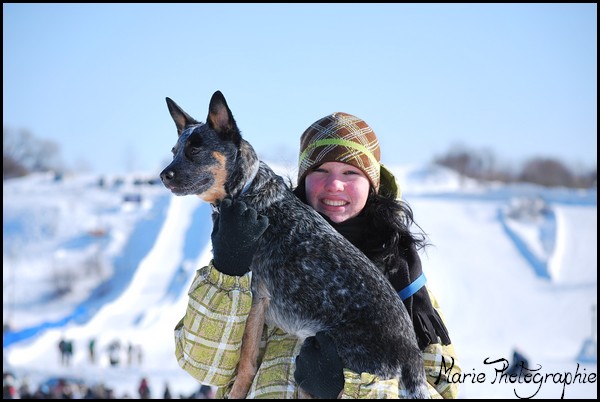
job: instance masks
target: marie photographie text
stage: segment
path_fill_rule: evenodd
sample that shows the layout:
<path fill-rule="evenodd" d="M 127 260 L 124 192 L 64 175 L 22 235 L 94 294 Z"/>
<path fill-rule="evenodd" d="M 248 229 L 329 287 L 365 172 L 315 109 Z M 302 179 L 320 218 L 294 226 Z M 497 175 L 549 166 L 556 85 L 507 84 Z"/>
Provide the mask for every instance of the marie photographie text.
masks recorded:
<path fill-rule="evenodd" d="M 449 361 L 442 357 L 440 368 L 436 384 L 444 377 L 449 383 L 463 383 L 481 384 L 486 383 L 493 384 L 514 384 L 514 395 L 520 399 L 529 399 L 535 397 L 545 384 L 562 384 L 562 390 L 561 399 L 563 399 L 569 386 L 576 384 L 595 384 L 597 375 L 595 372 L 590 372 L 577 362 L 572 371 L 554 372 L 545 372 L 540 364 L 529 366 L 523 362 L 519 363 L 516 370 L 507 371 L 510 365 L 508 360 L 504 358 L 492 358 L 488 357 L 483 360 L 483 364 L 490 367 L 490 373 L 480 372 L 463 372 L 463 370 L 455 370 L 455 362 L 453 358 Z M 532 384 L 536 386 L 527 386 L 526 391 L 523 387 L 527 384 Z"/>

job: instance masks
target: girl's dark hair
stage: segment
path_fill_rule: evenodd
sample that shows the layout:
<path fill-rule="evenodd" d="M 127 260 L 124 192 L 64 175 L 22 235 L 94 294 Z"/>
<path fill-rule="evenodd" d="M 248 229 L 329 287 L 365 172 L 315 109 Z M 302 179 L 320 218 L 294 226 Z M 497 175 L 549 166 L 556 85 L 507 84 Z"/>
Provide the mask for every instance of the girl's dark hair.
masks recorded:
<path fill-rule="evenodd" d="M 364 252 L 371 260 L 382 260 L 386 266 L 395 266 L 398 259 L 403 259 L 409 249 L 414 246 L 418 250 L 428 246 L 427 236 L 419 225 L 415 223 L 412 209 L 408 203 L 390 194 L 377 194 L 372 188 L 363 213 L 368 228 L 365 232 L 369 234 Z M 410 231 L 413 224 L 419 229 L 417 233 Z"/>

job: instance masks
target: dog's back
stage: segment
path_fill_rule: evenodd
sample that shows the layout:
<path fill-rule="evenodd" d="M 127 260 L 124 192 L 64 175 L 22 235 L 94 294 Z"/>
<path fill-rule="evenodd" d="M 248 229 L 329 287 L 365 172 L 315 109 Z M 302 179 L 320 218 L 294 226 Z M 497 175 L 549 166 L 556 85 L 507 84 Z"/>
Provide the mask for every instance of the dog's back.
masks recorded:
<path fill-rule="evenodd" d="M 177 195 L 196 195 L 212 203 L 229 195 L 244 202 L 269 219 L 269 225 L 261 239 L 251 265 L 253 293 L 256 299 L 269 300 L 265 318 L 267 322 L 303 339 L 324 330 L 332 336 L 344 367 L 358 373 L 367 372 L 385 379 L 398 378 L 412 397 L 427 398 L 427 390 L 423 363 L 410 318 L 402 302 L 389 282 L 368 258 L 333 228 L 314 210 L 298 199 L 280 176 L 258 159 L 251 145 L 243 139 L 222 94 L 217 91 L 211 99 L 206 125 L 194 120 L 167 97 L 167 103 L 178 130 L 179 138 L 173 150 L 174 160 L 161 174 L 164 185 Z"/>
<path fill-rule="evenodd" d="M 355 372 L 369 372 L 385 379 L 400 378 L 409 392 L 419 397 L 425 380 L 422 358 L 407 311 L 391 284 L 367 257 L 326 222 L 316 211 L 299 200 L 277 175 L 263 163 L 253 183 L 239 199 L 269 218 L 269 226 L 263 235 L 251 267 L 253 274 L 253 291 L 258 295 L 268 297 L 270 301 L 266 316 L 268 322 L 302 339 L 326 329 L 333 337 L 344 366 Z"/>

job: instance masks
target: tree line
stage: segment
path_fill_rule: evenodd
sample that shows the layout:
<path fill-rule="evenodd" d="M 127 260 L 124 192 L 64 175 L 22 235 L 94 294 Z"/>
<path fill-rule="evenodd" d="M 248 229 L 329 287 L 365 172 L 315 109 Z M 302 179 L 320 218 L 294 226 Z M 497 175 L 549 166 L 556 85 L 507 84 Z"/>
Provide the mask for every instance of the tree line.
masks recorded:
<path fill-rule="evenodd" d="M 568 166 L 563 162 L 555 158 L 539 157 L 530 158 L 519 168 L 503 166 L 491 151 L 481 151 L 469 149 L 463 146 L 454 146 L 444 154 L 434 157 L 433 163 L 449 168 L 466 177 L 484 181 L 497 181 L 505 183 L 514 183 L 518 182 L 531 183 L 549 187 L 586 188 L 596 187 L 597 179 L 597 167 L 582 171 L 576 171 Z M 52 141 L 37 138 L 27 130 L 14 130 L 3 127 L 3 179 L 21 177 L 33 172 L 60 171 L 64 169 L 60 156 L 60 146 Z"/>
<path fill-rule="evenodd" d="M 52 141 L 38 138 L 33 135 L 30 131 L 25 129 L 19 130 L 14 130 L 3 126 L 3 180 L 11 178 L 24 176 L 33 172 L 59 171 L 63 167 L 60 158 L 60 148 L 58 144 Z"/>
<path fill-rule="evenodd" d="M 520 166 L 507 166 L 501 163 L 492 151 L 473 150 L 462 146 L 455 146 L 445 153 L 434 158 L 434 163 L 451 169 L 466 177 L 484 181 L 497 181 L 505 183 L 530 183 L 548 187 L 585 188 L 595 188 L 597 184 L 597 167 L 586 169 L 575 170 L 556 158 L 544 157 L 533 157 L 528 159 Z"/>

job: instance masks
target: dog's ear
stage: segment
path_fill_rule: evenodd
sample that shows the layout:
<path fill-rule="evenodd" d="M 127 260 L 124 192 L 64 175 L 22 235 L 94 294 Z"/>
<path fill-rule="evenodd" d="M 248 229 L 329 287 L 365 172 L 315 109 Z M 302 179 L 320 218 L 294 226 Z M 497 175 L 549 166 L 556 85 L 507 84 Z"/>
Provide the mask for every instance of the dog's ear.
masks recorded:
<path fill-rule="evenodd" d="M 169 111 L 176 125 L 177 129 L 178 135 L 182 135 L 181 134 L 187 126 L 197 124 L 201 124 L 190 116 L 177 105 L 173 100 L 166 96 L 166 100 Z"/>
<path fill-rule="evenodd" d="M 208 125 L 225 139 L 228 139 L 239 145 L 241 138 L 240 133 L 232 114 L 223 95 L 220 91 L 216 91 L 211 98 L 209 105 L 209 112 L 207 118 Z"/>

